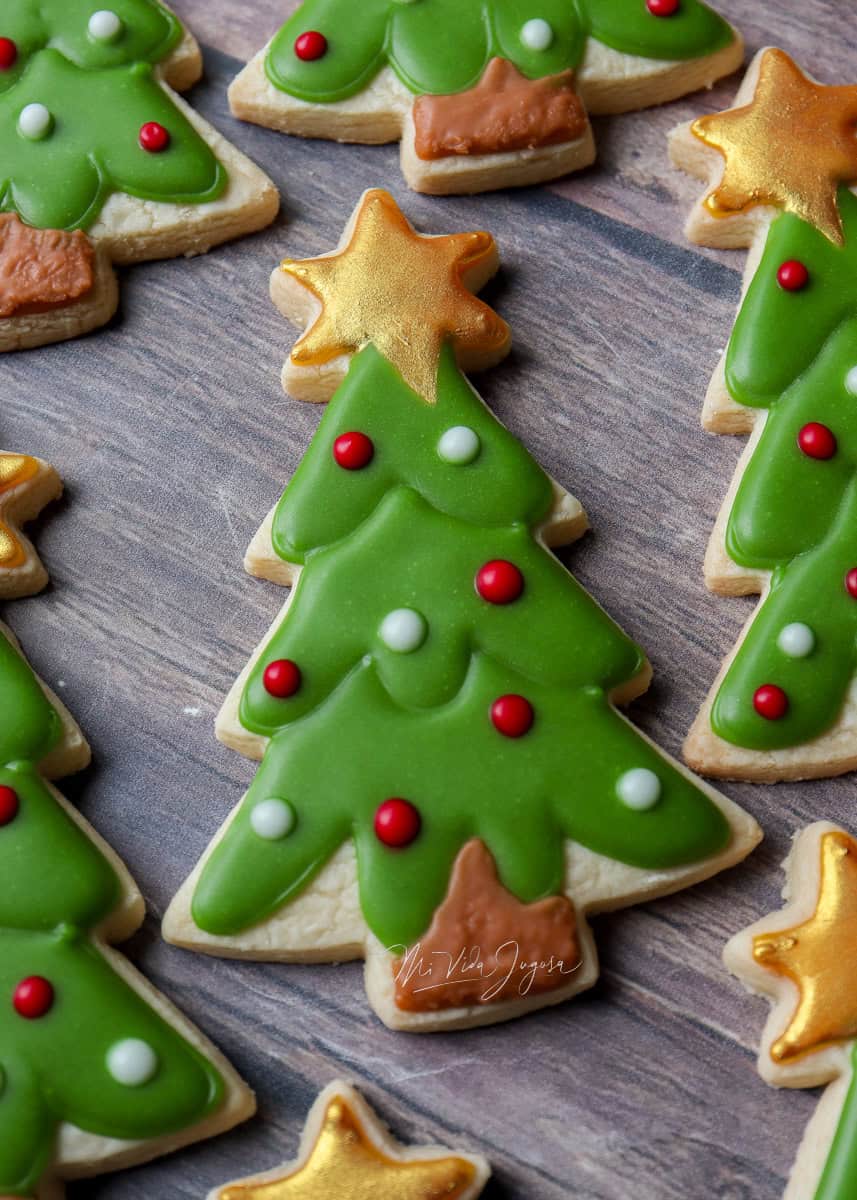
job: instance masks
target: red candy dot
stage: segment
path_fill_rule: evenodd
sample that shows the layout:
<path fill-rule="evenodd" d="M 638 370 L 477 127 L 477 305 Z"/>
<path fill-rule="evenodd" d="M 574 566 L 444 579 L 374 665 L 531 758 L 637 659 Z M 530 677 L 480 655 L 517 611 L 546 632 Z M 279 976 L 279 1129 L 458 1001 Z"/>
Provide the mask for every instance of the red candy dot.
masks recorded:
<path fill-rule="evenodd" d="M 333 448 L 333 455 L 337 464 L 345 470 L 360 470 L 370 463 L 374 455 L 374 445 L 371 439 L 361 432 L 351 431 L 342 434 L 336 438 Z"/>
<path fill-rule="evenodd" d="M 311 30 L 300 34 L 294 44 L 294 50 L 297 57 L 303 61 L 314 61 L 324 56 L 328 48 L 327 38 L 320 32 Z"/>
<path fill-rule="evenodd" d="M 845 586 L 847 591 L 853 598 L 857 599 L 857 567 L 856 567 L 849 570 L 845 578 Z"/>
<path fill-rule="evenodd" d="M 789 702 L 787 694 L 778 685 L 766 684 L 757 689 L 753 698 L 753 703 L 755 710 L 759 715 L 768 720 L 779 720 L 785 716 L 789 708 Z"/>
<path fill-rule="evenodd" d="M 263 683 L 266 690 L 270 695 L 280 699 L 289 698 L 297 692 L 301 685 L 302 677 L 300 669 L 295 662 L 285 659 L 271 661 L 266 667 L 263 676 Z"/>
<path fill-rule="evenodd" d="M 157 122 L 152 121 L 142 124 L 139 133 L 139 144 L 146 151 L 152 153 L 159 153 L 165 150 L 169 145 L 171 140 L 169 131 L 163 126 Z"/>
<path fill-rule="evenodd" d="M 374 830 L 377 837 L 384 845 L 395 848 L 402 848 L 413 842 L 419 834 L 421 826 L 421 817 L 416 807 L 403 798 L 392 798 L 383 802 L 377 809 L 374 821 Z"/>
<path fill-rule="evenodd" d="M 485 600 L 493 604 L 501 605 L 511 603 L 519 598 L 524 588 L 524 578 L 520 570 L 512 563 L 506 560 L 492 560 L 482 566 L 477 574 L 475 583 L 478 594 Z"/>
<path fill-rule="evenodd" d="M 10 69 L 15 65 L 18 55 L 17 45 L 12 39 L 5 37 L 0 37 L 0 70 L 4 71 Z"/>
<path fill-rule="evenodd" d="M 787 260 L 781 264 L 777 272 L 777 282 L 783 290 L 791 292 L 799 291 L 805 288 L 809 281 L 809 271 L 803 263 L 797 260 Z"/>
<path fill-rule="evenodd" d="M 532 726 L 534 719 L 534 710 L 528 700 L 524 696 L 513 694 L 508 694 L 498 698 L 492 705 L 490 713 L 492 722 L 497 731 L 504 736 L 511 738 L 519 738 L 528 732 Z"/>
<path fill-rule="evenodd" d="M 13 995 L 13 1005 L 17 1013 L 22 1017 L 28 1019 L 37 1019 L 45 1016 L 52 1006 L 54 1001 L 54 989 L 50 982 L 41 976 L 33 976 L 25 979 L 18 984 Z"/>
<path fill-rule="evenodd" d="M 674 15 L 678 10 L 680 6 L 680 0 L 646 0 L 646 5 L 650 13 L 657 17 L 669 17 Z"/>
<path fill-rule="evenodd" d="M 7 825 L 13 821 L 17 815 L 19 810 L 19 800 L 16 791 L 9 786 L 0 786 L 0 827 Z"/>
<path fill-rule="evenodd" d="M 819 460 L 826 460 L 831 458 L 835 455 L 837 448 L 837 441 L 835 435 L 826 425 L 815 422 L 811 422 L 802 427 L 798 435 L 798 444 L 801 451 L 808 457 Z"/>

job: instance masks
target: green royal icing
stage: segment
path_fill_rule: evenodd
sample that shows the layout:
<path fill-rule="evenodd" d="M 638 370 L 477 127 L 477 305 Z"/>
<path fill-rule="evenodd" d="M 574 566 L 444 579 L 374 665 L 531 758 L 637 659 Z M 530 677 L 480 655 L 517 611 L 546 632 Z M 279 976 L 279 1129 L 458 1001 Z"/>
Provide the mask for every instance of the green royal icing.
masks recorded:
<path fill-rule="evenodd" d="M 386 63 L 414 94 L 450 94 L 476 85 L 489 61 L 498 55 L 511 61 L 528 77 L 539 78 L 580 65 L 589 36 L 622 53 L 675 62 L 710 54 L 729 44 L 734 36 L 728 24 L 699 0 L 682 0 L 679 11 L 670 18 L 655 18 L 642 0 L 514 0 L 420 0 L 361 0 L 306 0 L 273 38 L 265 60 L 266 74 L 276 87 L 310 103 L 327 103 L 346 99 L 365 89 Z M 555 33 L 551 45 L 542 51 L 527 48 L 520 39 L 521 27 L 532 18 L 546 19 Z M 329 42 L 326 54 L 313 61 L 301 61 L 294 52 L 295 39 L 307 29 L 322 32 Z"/>
<path fill-rule="evenodd" d="M 857 199 L 844 188 L 839 194 L 846 243 L 839 248 L 817 230 L 789 213 L 774 220 L 761 262 L 739 313 L 727 355 L 727 382 L 730 395 L 743 404 L 768 410 L 764 429 L 741 480 L 728 520 L 726 544 L 730 557 L 741 566 L 773 572 L 770 593 L 746 635 L 716 697 L 711 717 L 713 731 L 729 742 L 749 749 L 768 750 L 800 745 L 830 730 L 840 715 L 857 667 L 857 604 L 844 587 L 845 576 L 857 561 L 857 398 L 846 388 L 846 376 L 857 363 Z M 797 442 L 799 430 L 811 421 L 827 425 L 837 437 L 837 453 L 830 460 L 815 460 L 802 453 Z M 783 687 L 790 701 L 788 714 L 780 720 L 765 720 L 753 707 L 753 693 L 765 683 Z M 779 635 L 787 625 L 798 622 L 809 626 L 815 635 L 815 648 L 807 657 L 791 658 L 778 645 Z M 805 291 L 788 293 L 777 284 L 777 269 L 790 258 L 804 262 L 811 275 Z"/>
<path fill-rule="evenodd" d="M 208 860 L 195 890 L 191 911 L 200 929 L 227 936 L 265 920 L 303 889 L 348 838 L 355 840 L 362 911 L 371 930 L 388 947 L 412 944 L 425 930 L 447 890 L 451 864 L 467 839 L 481 837 L 495 857 L 502 882 L 526 903 L 562 890 L 565 837 L 634 867 L 664 870 L 711 856 L 729 844 L 729 826 L 719 810 L 692 779 L 670 764 L 609 705 L 608 695 L 643 667 L 643 655 L 533 536 L 551 506 L 551 482 L 487 410 L 459 372 L 448 348 L 441 359 L 437 405 L 429 406 L 406 386 L 397 372 L 372 346 L 356 356 L 276 514 L 275 541 L 283 558 L 304 564 L 290 609 L 248 680 L 240 708 L 244 726 L 272 737 L 262 765 L 234 820 Z M 373 833 L 377 805 L 393 795 L 410 799 L 422 816 L 421 834 L 407 849 L 388 849 Z M 478 596 L 473 582 L 480 567 L 494 557 L 512 560 L 526 577 L 523 595 L 510 605 L 492 605 Z M 536 711 L 532 731 L 517 740 L 501 737 L 488 718 L 492 701 L 508 692 L 526 695 Z M 419 611 L 429 630 L 419 649 L 403 654 L 384 645 L 378 632 L 386 614 L 402 607 Z M 655 771 L 661 783 L 661 798 L 649 811 L 632 811 L 618 799 L 617 781 L 637 766 Z M 292 832 L 268 841 L 252 828 L 254 807 L 271 798 L 289 801 L 297 816 Z M 346 472 L 332 460 L 336 435 L 355 429 L 371 435 L 376 451 L 369 467 Z M 277 700 L 264 691 L 264 665 L 277 658 L 292 658 L 302 668 L 302 688 L 289 700 Z M 466 467 L 443 462 L 436 450 L 442 434 L 458 424 L 479 432 L 480 452 Z"/>
<path fill-rule="evenodd" d="M 216 1070 L 110 967 L 89 937 L 121 901 L 121 888 L 115 871 L 96 846 L 62 808 L 34 766 L 60 739 L 61 722 L 25 661 L 0 634 L 0 786 L 13 788 L 20 804 L 17 815 L 0 829 L 0 1098 L 0 1194 L 33 1197 L 42 1176 L 50 1173 L 59 1125 L 65 1122 L 102 1137 L 137 1139 L 164 1136 L 203 1120 L 222 1101 L 223 1083 Z M 122 1085 L 107 1072 L 106 1056 L 112 1045 L 129 1038 L 143 1039 L 158 1056 L 158 1071 L 148 1083 L 134 1087 Z M 12 996 L 19 981 L 33 975 L 45 976 L 55 988 L 54 1004 L 45 1016 L 27 1020 L 14 1011 Z"/>
<path fill-rule="evenodd" d="M 0 14 L 0 37 L 11 38 L 17 49 L 17 59 L 12 68 L 0 72 L 0 92 L 12 87 L 22 75 L 31 57 L 40 50 L 51 47 L 82 69 L 100 69 L 138 62 L 158 63 L 182 40 L 182 26 L 174 16 L 152 0 L 109 0 L 109 9 L 122 21 L 122 29 L 114 39 L 104 40 L 92 37 L 89 32 L 89 19 L 98 6 L 90 0 L 4 0 Z"/>
<path fill-rule="evenodd" d="M 202 203 L 215 200 L 225 190 L 227 174 L 207 145 L 154 79 L 151 66 L 142 63 L 96 71 L 82 70 L 50 48 L 34 55 L 16 87 L 0 94 L 0 209 L 17 212 L 24 222 L 42 228 L 74 229 L 92 226 L 110 193 L 120 191 L 139 198 L 180 203 Z M 17 130 L 19 112 L 29 103 L 43 103 L 55 120 L 51 133 L 39 140 L 29 140 Z M 140 126 L 154 120 L 170 131 L 169 149 L 157 154 L 146 152 L 138 142 Z"/>
<path fill-rule="evenodd" d="M 833 1140 L 814 1200 L 852 1200 L 857 1192 L 857 1078 L 854 1073 L 857 1068 L 857 1046 L 851 1051 L 851 1080 Z"/>

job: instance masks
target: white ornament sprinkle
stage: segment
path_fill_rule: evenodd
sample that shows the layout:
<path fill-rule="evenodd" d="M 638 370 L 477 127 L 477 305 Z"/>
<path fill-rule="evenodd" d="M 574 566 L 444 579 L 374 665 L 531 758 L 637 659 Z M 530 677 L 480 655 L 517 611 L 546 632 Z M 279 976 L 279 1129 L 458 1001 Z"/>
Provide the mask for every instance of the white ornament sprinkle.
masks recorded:
<path fill-rule="evenodd" d="M 53 123 L 53 118 L 48 108 L 40 103 L 29 103 L 21 110 L 18 120 L 18 129 L 21 135 L 31 140 L 38 140 L 46 136 L 51 130 Z"/>
<path fill-rule="evenodd" d="M 388 612 L 381 625 L 379 633 L 381 639 L 389 649 L 402 653 L 409 653 L 420 647 L 427 636 L 428 628 L 425 618 L 413 609 L 403 608 Z"/>
<path fill-rule="evenodd" d="M 525 22 L 520 31 L 520 41 L 528 49 L 536 51 L 545 51 L 551 46 L 554 40 L 554 32 L 552 26 L 545 20 L 541 18 L 534 18 Z"/>
<path fill-rule="evenodd" d="M 466 426 L 455 426 L 446 430 L 438 442 L 437 451 L 441 459 L 452 465 L 466 465 L 473 461 L 479 453 L 481 448 L 481 440 L 474 430 Z"/>
<path fill-rule="evenodd" d="M 158 1055 L 147 1042 L 136 1038 L 128 1038 L 115 1043 L 108 1051 L 106 1060 L 107 1070 L 116 1082 L 128 1087 L 138 1087 L 150 1081 L 156 1073 L 159 1065 Z"/>
<path fill-rule="evenodd" d="M 616 786 L 617 796 L 627 807 L 636 811 L 645 811 L 654 807 L 660 799 L 661 793 L 661 783 L 657 775 L 649 769 L 643 768 L 638 768 L 627 771 L 619 779 Z"/>
<path fill-rule="evenodd" d="M 116 38 L 123 29 L 123 23 L 119 16 L 112 10 L 97 10 L 90 18 L 88 24 L 89 35 L 95 40 L 109 42 Z"/>
<path fill-rule="evenodd" d="M 846 376 L 845 383 L 845 387 L 850 394 L 857 396 L 857 366 L 850 369 Z"/>
<path fill-rule="evenodd" d="M 811 627 L 804 623 L 796 622 L 784 627 L 780 633 L 777 642 L 779 649 L 790 658 L 804 658 L 812 653 L 816 644 L 815 634 Z"/>
<path fill-rule="evenodd" d="M 285 837 L 292 832 L 296 823 L 296 816 L 293 806 L 287 801 L 276 798 L 270 798 L 255 805 L 251 812 L 250 821 L 254 832 L 260 837 L 266 840 L 278 840 Z"/>

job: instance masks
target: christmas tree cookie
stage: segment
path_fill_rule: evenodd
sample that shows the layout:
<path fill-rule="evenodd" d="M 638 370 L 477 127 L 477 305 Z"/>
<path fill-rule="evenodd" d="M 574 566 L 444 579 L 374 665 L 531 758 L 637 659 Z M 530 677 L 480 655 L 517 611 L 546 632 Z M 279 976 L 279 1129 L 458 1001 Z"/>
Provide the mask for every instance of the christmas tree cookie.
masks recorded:
<path fill-rule="evenodd" d="M 490 1176 L 490 1168 L 482 1156 L 450 1151 L 436 1146 L 405 1147 L 396 1142 L 369 1106 L 349 1084 L 337 1080 L 321 1092 L 308 1115 L 297 1159 L 265 1174 L 228 1184 L 209 1193 L 208 1200 L 330 1200 L 337 1195 L 352 1200 L 377 1200 L 383 1196 L 403 1200 L 477 1200 Z"/>
<path fill-rule="evenodd" d="M 117 0 L 108 10 L 80 0 L 5 0 L 0 11 L 0 351 L 26 348 L 72 337 L 106 323 L 117 307 L 117 285 L 111 264 L 200 253 L 227 239 L 263 227 L 275 217 L 279 198 L 271 181 L 174 93 L 195 83 L 202 71 L 198 44 L 158 0 Z"/>
<path fill-rule="evenodd" d="M 686 756 L 692 767 L 717 776 L 767 780 L 833 775 L 857 767 L 857 539 L 855 532 L 857 429 L 857 198 L 849 185 L 857 183 L 857 87 L 823 87 L 805 75 L 783 51 L 768 48 L 756 57 L 731 110 L 701 119 L 672 135 L 671 150 L 677 164 L 710 181 L 710 190 L 691 216 L 688 231 L 693 242 L 722 247 L 750 246 L 743 298 L 727 349 L 715 373 L 706 398 L 703 422 L 711 431 L 751 434 L 713 533 L 704 565 L 709 588 L 726 596 L 761 592 L 761 602 L 719 675 L 686 743 Z"/>
<path fill-rule="evenodd" d="M 366 959 L 367 990 L 374 1009 L 392 1027 L 427 1030 L 492 1022 L 571 996 L 594 983 L 598 968 L 587 913 L 661 895 L 699 880 L 745 857 L 761 834 L 752 819 L 666 758 L 614 710 L 645 690 L 651 673 L 645 658 L 548 551 L 581 535 L 587 525 L 581 506 L 554 483 L 488 411 L 462 374 L 499 361 L 510 347 L 508 326 L 473 294 L 497 270 L 497 247 L 487 232 L 427 237 L 415 233 L 386 191 L 364 194 L 337 250 L 314 260 L 286 261 L 273 275 L 272 296 L 285 315 L 310 327 L 293 349 L 283 379 L 292 395 L 331 401 L 305 459 L 247 553 L 250 572 L 293 586 L 288 602 L 224 705 L 217 732 L 228 745 L 264 760 L 252 787 L 174 901 L 163 926 L 168 940 L 209 953 L 286 961 Z"/>
<path fill-rule="evenodd" d="M 806 1130 L 783 1200 L 852 1200 L 857 1193 L 857 980 L 853 950 L 857 933 L 857 841 L 850 833 L 822 821 L 799 833 L 786 864 L 785 908 L 736 935 L 723 953 L 727 965 L 750 989 L 768 997 L 774 1005 L 763 1034 L 758 1066 L 763 1079 L 774 1086 L 804 1088 L 830 1084 Z"/>
<path fill-rule="evenodd" d="M 233 82 L 229 94 L 232 111 L 242 119 L 297 135 L 367 143 L 401 141 L 401 166 L 408 184 L 417 191 L 439 194 L 482 191 L 554 178 L 590 164 L 596 155 L 588 114 L 619 113 L 659 104 L 708 85 L 741 66 L 744 48 L 737 32 L 700 0 L 475 0 L 465 4 L 452 0 L 306 0 Z"/>
<path fill-rule="evenodd" d="M 219 1052 L 110 946 L 134 933 L 143 920 L 145 903 L 119 858 L 47 781 L 83 768 L 89 761 L 89 747 L 71 715 L 28 666 L 10 630 L 0 623 L 0 993 L 0 1196 L 55 1200 L 62 1195 L 62 1181 L 134 1164 L 228 1128 L 252 1114 L 254 1099 Z M 30 515 L 59 480 L 41 461 L 8 454 L 9 478 L 24 495 L 30 487 Z M 16 580 L 31 591 L 35 573 L 25 585 L 24 560 L 0 561 L 0 585 L 7 596 Z M 31 556 L 31 551 L 7 525 L 0 527 L 0 550 Z"/>

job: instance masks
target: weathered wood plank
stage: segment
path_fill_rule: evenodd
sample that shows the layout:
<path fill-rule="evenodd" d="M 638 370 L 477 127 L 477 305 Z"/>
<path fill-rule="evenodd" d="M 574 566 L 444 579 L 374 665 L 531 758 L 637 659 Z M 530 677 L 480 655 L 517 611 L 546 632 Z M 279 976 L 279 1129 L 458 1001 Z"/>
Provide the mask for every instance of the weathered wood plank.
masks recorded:
<path fill-rule="evenodd" d="M 597 922 L 605 975 L 591 996 L 512 1025 L 463 1035 L 418 1039 L 390 1034 L 366 1010 L 359 966 L 274 968 L 201 959 L 163 945 L 156 918 L 252 774 L 252 765 L 216 744 L 211 727 L 218 703 L 281 602 L 280 590 L 244 577 L 240 560 L 247 539 L 301 457 L 321 413 L 282 396 L 279 363 L 293 336 L 265 298 L 268 271 L 283 253 L 309 254 L 330 248 L 362 188 L 385 183 L 425 231 L 490 228 L 499 238 L 505 270 L 488 295 L 513 326 L 516 353 L 479 384 L 500 417 L 588 508 L 594 531 L 567 559 L 581 580 L 650 652 L 657 680 L 633 718 L 673 752 L 748 608 L 704 593 L 702 551 L 740 446 L 698 430 L 703 385 L 732 323 L 741 257 L 703 255 L 682 243 L 680 223 L 696 188 L 666 166 L 663 135 L 674 122 L 728 97 L 732 84 L 658 112 L 600 122 L 601 166 L 550 189 L 439 201 L 407 194 L 399 178 L 396 148 L 348 148 L 294 140 L 232 121 L 223 91 L 238 65 L 283 18 L 282 3 L 177 0 L 176 7 L 204 41 L 234 55 L 207 54 L 208 77 L 193 102 L 269 171 L 284 191 L 284 214 L 273 230 L 196 261 L 147 265 L 125 274 L 122 317 L 102 335 L 3 360 L 5 444 L 50 458 L 68 481 L 68 500 L 44 520 L 36 538 L 55 582 L 48 594 L 5 609 L 37 667 L 61 691 L 94 743 L 96 766 L 66 790 L 135 870 L 151 906 L 151 920 L 132 948 L 138 963 L 220 1043 L 260 1092 L 262 1117 L 243 1130 L 146 1168 L 71 1188 L 73 1199 L 199 1198 L 216 1181 L 275 1162 L 292 1151 L 313 1093 L 338 1072 L 360 1083 L 404 1136 L 455 1141 L 484 1149 L 498 1169 L 489 1196 L 498 1199 L 776 1200 L 813 1101 L 808 1095 L 772 1093 L 756 1078 L 752 1055 L 765 1010 L 726 975 L 718 958 L 727 935 L 777 903 L 778 865 L 794 829 L 821 815 L 848 822 L 854 781 L 725 789 L 760 817 L 769 838 L 746 867 L 681 896 Z M 752 47 L 777 39 L 832 81 L 848 78 L 857 32 L 843 23 L 843 5 L 810 0 L 788 12 L 773 0 L 723 0 L 721 8 L 746 30 Z"/>

